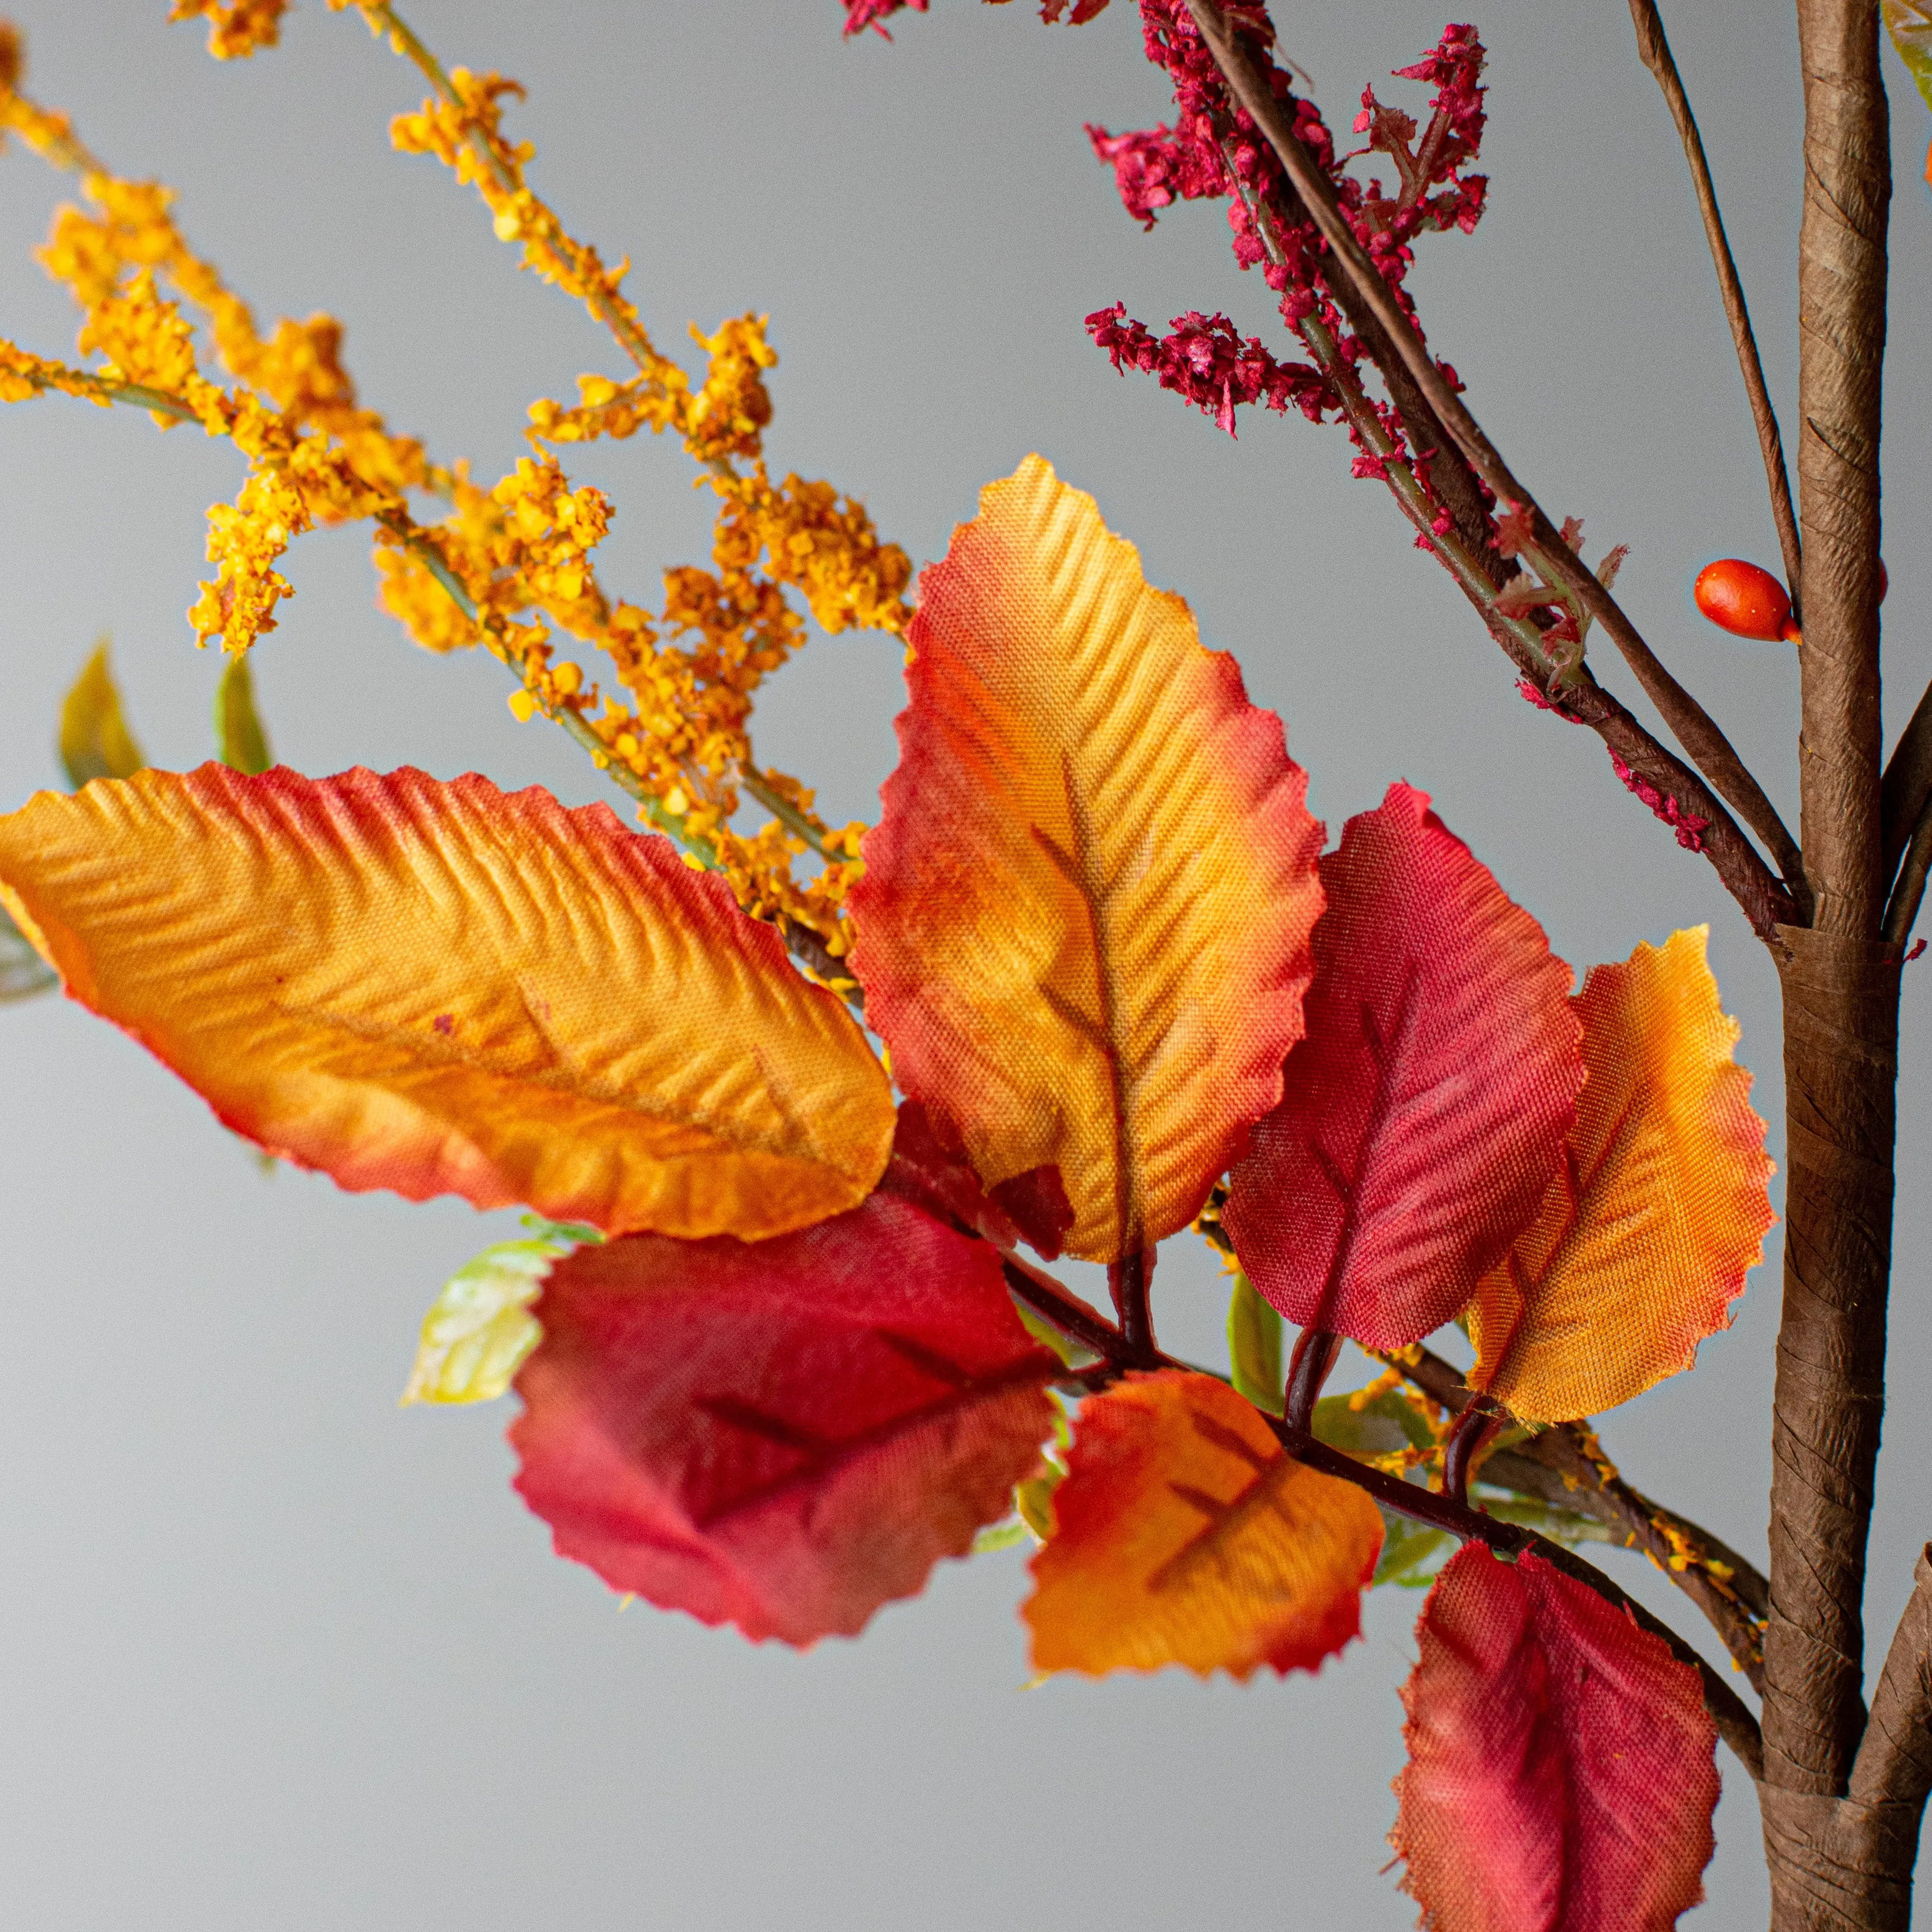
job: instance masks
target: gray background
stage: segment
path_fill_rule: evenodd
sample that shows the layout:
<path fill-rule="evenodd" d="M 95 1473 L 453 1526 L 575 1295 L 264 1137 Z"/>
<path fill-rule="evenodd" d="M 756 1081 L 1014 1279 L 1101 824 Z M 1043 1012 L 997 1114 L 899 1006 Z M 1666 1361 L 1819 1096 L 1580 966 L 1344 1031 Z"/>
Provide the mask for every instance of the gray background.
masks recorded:
<path fill-rule="evenodd" d="M 1237 1688 L 1172 1674 L 1022 1692 L 1021 1568 L 1012 1554 L 948 1566 L 864 1639 L 800 1656 L 644 1609 L 556 1559 L 508 1486 L 507 1409 L 402 1412 L 414 1330 L 436 1285 L 510 1219 L 356 1197 L 293 1172 L 266 1179 L 199 1102 L 121 1036 L 57 999 L 0 1012 L 8 1390 L 0 1408 L 0 1923 L 33 1929 L 1402 1926 L 1414 1915 L 1382 1868 L 1413 1598 L 1384 1592 L 1367 1608 L 1366 1637 L 1318 1676 Z M 1412 547 L 1383 492 L 1351 482 L 1340 432 L 1266 416 L 1236 442 L 1143 379 L 1122 380 L 1084 340 L 1085 312 L 1121 298 L 1158 326 L 1183 308 L 1223 308 L 1264 331 L 1258 280 L 1234 272 L 1220 214 L 1175 211 L 1143 238 L 1114 200 L 1082 122 L 1143 127 L 1167 115 L 1128 4 L 1078 32 L 943 0 L 891 45 L 840 43 L 836 0 L 415 0 L 409 15 L 451 61 L 528 82 L 540 186 L 610 255 L 668 347 L 688 320 L 768 309 L 782 358 L 775 464 L 862 495 L 885 532 L 929 560 L 984 482 L 1033 448 L 1096 494 L 1151 576 L 1182 590 L 1261 702 L 1279 709 L 1331 827 L 1406 776 L 1496 870 L 1579 967 L 1706 919 L 1762 1110 L 1776 1119 L 1780 1086 L 1771 970 L 1704 863 L 1627 798 L 1594 740 L 1525 706 L 1448 578 Z M 1634 548 L 1622 584 L 1653 642 L 1713 706 L 1795 822 L 1796 675 L 1781 649 L 1727 640 L 1694 616 L 1694 572 L 1725 553 L 1776 562 L 1757 460 L 1688 190 L 1623 8 L 1491 0 L 1491 211 L 1474 238 L 1430 238 L 1414 285 L 1475 406 L 1550 508 Z M 31 85 L 118 170 L 180 189 L 184 222 L 266 320 L 326 307 L 345 319 L 365 398 L 488 478 L 519 454 L 524 406 L 615 352 L 568 302 L 515 269 L 471 198 L 432 164 L 387 151 L 387 118 L 420 92 L 352 16 L 303 0 L 279 52 L 218 67 L 157 0 L 19 0 Z M 200 572 L 202 511 L 239 478 L 233 454 L 186 430 L 160 438 L 142 417 L 52 400 L 0 412 L 0 803 L 54 781 L 52 721 L 98 632 L 152 758 L 200 762 L 217 665 L 182 617 Z M 520 727 L 502 673 L 417 652 L 374 608 L 365 539 L 353 530 L 310 537 L 288 566 L 299 596 L 255 659 L 280 754 L 310 773 L 410 763 L 596 796 L 594 773 L 542 724 Z M 1787 15 L 1740 0 L 1672 8 L 1775 386 L 1791 409 L 1798 193 L 1796 50 Z M 1736 1324 L 1682 1377 L 1617 1414 L 1607 1442 L 1634 1478 L 1760 1552 L 1774 1271 L 1754 1276 Z M 1894 1396 L 1870 1598 L 1881 1648 L 1928 1525 L 1916 1478 L 1932 1441 L 1918 1392 L 1930 1336 L 1920 1264 L 1928 1227 L 1925 1047 L 1932 962 L 1907 974 Z M 834 818 L 869 814 L 899 701 L 896 650 L 876 637 L 816 641 L 760 710 L 763 753 L 817 781 Z M 1932 394 L 1926 116 L 1894 62 L 1899 186 L 1888 463 L 1915 534 Z M 650 602 L 666 563 L 703 560 L 706 504 L 674 447 L 640 440 L 580 454 L 620 505 L 605 580 Z M 1439 7 L 1276 10 L 1335 125 L 1367 80 L 1416 58 L 1440 30 Z M 0 329 L 42 352 L 67 352 L 67 298 L 28 262 L 67 189 L 16 149 L 0 160 Z M 1894 537 L 1888 628 L 1894 728 L 1932 670 L 1923 544 Z M 1710 1928 L 1761 1924 L 1755 1808 L 1728 1757 Z M 1162 1264 L 1164 1332 L 1197 1351 L 1216 1346 L 1220 1291 L 1184 1239 Z M 1696 1638 L 1688 1606 L 1621 1553 L 1606 1560 Z"/>

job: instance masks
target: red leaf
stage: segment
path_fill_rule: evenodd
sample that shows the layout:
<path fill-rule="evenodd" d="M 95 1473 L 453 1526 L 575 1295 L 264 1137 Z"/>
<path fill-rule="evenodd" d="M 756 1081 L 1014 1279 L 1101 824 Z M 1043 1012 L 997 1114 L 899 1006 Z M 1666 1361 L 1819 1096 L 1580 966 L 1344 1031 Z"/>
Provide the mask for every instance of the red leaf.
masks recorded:
<path fill-rule="evenodd" d="M 579 1250 L 554 1269 L 536 1311 L 544 1337 L 517 1378 L 529 1411 L 512 1429 L 524 1499 L 552 1525 L 558 1552 L 585 1562 L 613 1586 L 714 1624 L 730 1620 L 754 1640 L 774 1636 L 801 1646 L 828 1634 L 856 1634 L 885 1601 L 917 1593 L 940 1557 L 966 1554 L 978 1529 L 1008 1512 L 1013 1484 L 1033 1472 L 1054 1418 L 1044 1385 L 1061 1364 L 1031 1342 L 1010 1306 L 995 1251 L 899 1202 L 876 1196 L 858 1209 L 799 1233 L 758 1244 L 635 1237 Z"/>
<path fill-rule="evenodd" d="M 1307 1002 L 1307 1035 L 1287 1058 L 1282 1103 L 1255 1129 L 1250 1152 L 1234 1168 L 1223 1221 L 1255 1287 L 1289 1318 L 1385 1349 L 1411 1343 L 1457 1314 L 1536 1208 L 1557 1168 L 1582 1076 L 1580 1024 L 1569 1006 L 1570 970 L 1552 956 L 1541 929 L 1431 811 L 1426 794 L 1398 783 L 1378 809 L 1352 818 L 1321 871 L 1329 909 L 1313 935 L 1316 973 Z"/>
<path fill-rule="evenodd" d="M 1702 1898 L 1701 1874 L 1714 1848 L 1711 1820 L 1719 1792 L 1714 1724 L 1702 1703 L 1697 1674 L 1621 1610 L 1532 1554 L 1508 1566 L 1472 1544 L 1454 1558 L 1430 1593 L 1418 1628 L 1420 1658 L 1404 1690 L 1409 1762 L 1396 1782 L 1400 1811 L 1390 1841 L 1408 1866 L 1403 1886 L 1419 1903 L 1431 1932 L 1660 1932 Z"/>

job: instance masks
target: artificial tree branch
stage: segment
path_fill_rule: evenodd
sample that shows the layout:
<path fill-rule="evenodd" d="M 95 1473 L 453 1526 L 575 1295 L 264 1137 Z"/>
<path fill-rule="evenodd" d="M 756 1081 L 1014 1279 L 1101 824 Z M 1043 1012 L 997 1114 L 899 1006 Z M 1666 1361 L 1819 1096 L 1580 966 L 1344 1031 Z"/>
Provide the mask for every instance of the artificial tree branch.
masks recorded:
<path fill-rule="evenodd" d="M 1906 1807 L 1921 1813 L 1932 1790 L 1932 1546 L 1922 1550 L 1915 1566 L 1915 1590 L 1896 1628 L 1872 1702 L 1870 1718 L 1851 1774 L 1850 1796 L 1862 1804 Z"/>
<path fill-rule="evenodd" d="M 1810 1810 L 1799 1801 L 1843 1796 L 1863 1728 L 1862 1608 L 1884 1386 L 1895 1139 L 1898 951 L 1883 939 L 1878 610 L 1881 422 L 1890 184 L 1888 118 L 1874 0 L 1798 0 L 1797 11 L 1805 105 L 1804 201 L 1800 238 L 1798 475 L 1804 568 L 1800 771 L 1804 854 L 1816 908 L 1813 930 L 1784 930 L 1774 946 L 1784 994 L 1788 1148 L 1784 1291 L 1774 1402 L 1770 1616 L 1766 1637 L 1766 1834 L 1778 1925 L 1811 1924 L 1791 1860 Z"/>
<path fill-rule="evenodd" d="M 1775 854 L 1796 851 L 1795 845 L 1773 806 L 1713 720 L 1662 664 L 1609 592 L 1576 555 L 1532 495 L 1521 485 L 1438 369 L 1389 287 L 1356 239 L 1335 198 L 1332 184 L 1298 139 L 1248 50 L 1239 41 L 1215 0 L 1186 0 L 1191 14 L 1235 98 L 1267 137 L 1342 271 L 1374 316 L 1451 440 L 1498 499 L 1518 504 L 1531 516 L 1534 542 L 1548 556 L 1562 587 L 1604 626 L 1666 722 L 1698 769 Z"/>
<path fill-rule="evenodd" d="M 1490 1453 L 1480 1465 L 1482 1480 L 1588 1514 L 1623 1533 L 1627 1546 L 1641 1549 L 1705 1616 L 1754 1689 L 1762 1689 L 1762 1636 L 1769 1589 L 1766 1580 L 1748 1561 L 1701 1527 L 1644 1496 L 1623 1479 L 1585 1424 L 1572 1421 L 1556 1426 Z M 1444 1410 L 1460 1417 L 1473 1400 L 1460 1372 L 1447 1360 L 1419 1346 L 1380 1358 Z"/>
<path fill-rule="evenodd" d="M 1406 424 L 1414 446 L 1433 432 L 1437 457 L 1430 477 L 1439 488 L 1446 476 L 1460 473 L 1468 484 L 1475 534 L 1466 530 L 1464 516 L 1451 505 L 1452 529 L 1437 531 L 1436 506 L 1405 454 L 1370 402 L 1354 368 L 1324 324 L 1312 313 L 1293 325 L 1364 450 L 1376 460 L 1382 479 L 1424 543 L 1444 564 L 1538 700 L 1570 721 L 1593 728 L 1634 778 L 1702 824 L 1696 842 L 1760 937 L 1798 915 L 1792 892 L 1768 867 L 1722 803 L 1690 768 L 1664 746 L 1582 666 L 1577 681 L 1561 692 L 1552 686 L 1551 663 L 1534 623 L 1501 609 L 1496 592 L 1516 568 L 1496 550 L 1472 476 L 1432 415 Z M 1285 259 L 1276 227 L 1281 211 L 1250 207 L 1264 248 L 1277 262 Z M 1772 848 L 1787 879 L 1802 886 L 1802 860 L 1779 821 L 1782 844 Z M 1228 173 L 1241 193 L 1239 175 L 1230 160 Z M 1364 310 L 1359 319 L 1375 328 L 1374 317 Z"/>
<path fill-rule="evenodd" d="M 1881 789 L 1881 867 L 1886 878 L 1891 878 L 1932 796 L 1932 686 L 1928 686 L 1902 733 L 1884 770 Z"/>
<path fill-rule="evenodd" d="M 1768 393 L 1739 274 L 1731 251 L 1701 136 L 1654 0 L 1628 0 L 1641 59 L 1662 90 L 1690 169 L 1706 233 L 1760 446 L 1794 617 L 1799 614 L 1802 582 L 1802 550 L 1780 429 Z"/>
<path fill-rule="evenodd" d="M 1925 891 L 1928 867 L 1932 866 L 1932 794 L 1922 806 L 1888 905 L 1882 929 L 1882 938 L 1894 946 L 1903 946 L 1916 920 Z"/>
<path fill-rule="evenodd" d="M 1512 1557 L 1532 1552 L 1611 1603 L 1627 1610 L 1640 1625 L 1663 1640 L 1678 1660 L 1697 1670 L 1706 1702 L 1720 1735 L 1755 1780 L 1762 1774 L 1762 1748 L 1758 1724 L 1733 1689 L 1680 1636 L 1590 1563 L 1523 1526 L 1508 1522 L 1449 1496 L 1422 1487 L 1359 1461 L 1316 1438 L 1311 1429 L 1256 1409 L 1288 1454 L 1306 1466 L 1349 1483 L 1400 1515 Z M 1101 1358 L 1092 1369 L 1074 1371 L 1084 1388 L 1097 1389 L 1130 1371 L 1166 1369 L 1198 1373 L 1192 1365 L 1154 1348 L 1134 1345 L 1125 1334 L 1042 1270 L 1010 1253 L 1003 1253 L 1004 1272 L 1009 1288 L 1019 1300 Z"/>

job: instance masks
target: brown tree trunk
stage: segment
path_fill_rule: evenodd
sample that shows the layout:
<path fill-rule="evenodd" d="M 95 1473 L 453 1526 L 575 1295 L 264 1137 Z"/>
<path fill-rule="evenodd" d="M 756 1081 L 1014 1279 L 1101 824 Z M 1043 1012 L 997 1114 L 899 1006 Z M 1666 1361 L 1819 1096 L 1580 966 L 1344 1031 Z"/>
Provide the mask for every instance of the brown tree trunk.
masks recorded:
<path fill-rule="evenodd" d="M 1853 1798 L 1854 1766 L 1864 1728 L 1862 1592 L 1881 1417 L 1892 1206 L 1898 992 L 1898 953 L 1878 939 L 1886 885 L 1880 854 L 1878 573 L 1880 439 L 1889 191 L 1888 123 L 1879 66 L 1877 0 L 1798 0 L 1806 115 L 1800 280 L 1799 478 L 1803 547 L 1802 841 L 1816 910 L 1810 930 L 1780 928 L 1774 939 L 1784 998 L 1788 1147 L 1784 1294 L 1776 1381 L 1762 1798 L 1776 1932 L 1906 1927 L 1917 1836 L 1887 1805 Z"/>

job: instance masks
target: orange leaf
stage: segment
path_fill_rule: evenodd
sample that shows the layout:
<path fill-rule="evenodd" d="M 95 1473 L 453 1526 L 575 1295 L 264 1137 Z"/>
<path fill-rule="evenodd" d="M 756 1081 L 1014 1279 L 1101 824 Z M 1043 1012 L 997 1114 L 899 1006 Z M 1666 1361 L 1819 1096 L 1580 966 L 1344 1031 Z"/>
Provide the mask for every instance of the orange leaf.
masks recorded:
<path fill-rule="evenodd" d="M 1469 1317 L 1478 1356 L 1470 1385 L 1491 1391 L 1523 1420 L 1557 1422 L 1616 1406 L 1691 1364 L 1699 1342 L 1724 1327 L 1774 1218 L 1766 1186 L 1773 1168 L 1762 1152 L 1766 1124 L 1748 1104 L 1751 1076 L 1732 1059 L 1739 1027 L 1723 1012 L 1705 956 L 1708 927 L 1677 932 L 1661 950 L 1640 944 L 1627 963 L 1593 968 L 1574 1004 L 1582 1025 L 1586 1078 L 1563 1168 L 1512 1250 L 1481 1281 Z"/>
<path fill-rule="evenodd" d="M 1715 1726 L 1703 1703 L 1697 1673 L 1621 1610 L 1532 1553 L 1507 1565 L 1477 1545 L 1467 1545 L 1446 1565 L 1418 1624 L 1419 1661 L 1403 1691 L 1409 1762 L 1396 1782 L 1400 1809 L 1390 1841 L 1408 1866 L 1402 1886 L 1421 1906 L 1431 1932 L 1664 1932 L 1702 1898 L 1701 1874 L 1714 1850 L 1711 1818 L 1719 1794 Z"/>
<path fill-rule="evenodd" d="M 859 935 L 854 964 L 900 1082 L 995 1190 L 1022 1174 L 1057 1201 L 1046 1174 L 1055 1168 L 1073 1220 L 1064 1243 L 1070 1254 L 1108 1262 L 1153 1244 L 1190 1221 L 1257 1119 L 1279 1099 L 1282 1058 L 1302 1032 L 1301 997 L 1311 970 L 1307 937 L 1322 903 L 1314 868 L 1322 831 L 1304 808 L 1306 775 L 1287 758 L 1278 719 L 1250 705 L 1232 658 L 1203 650 L 1185 604 L 1145 584 L 1133 547 L 1108 532 L 1090 497 L 1064 486 L 1036 456 L 982 493 L 980 517 L 956 530 L 947 559 L 926 573 L 910 638 L 910 706 L 898 722 L 902 753 L 850 904 Z"/>
<path fill-rule="evenodd" d="M 1100 1674 L 1122 1668 L 1149 1670 L 1178 1662 L 1204 1676 L 1220 1667 L 1244 1681 L 1258 1667 L 1315 1669 L 1360 1632 L 1360 1594 L 1372 1576 L 1383 1537 L 1379 1512 L 1363 1491 L 1288 1458 L 1259 1413 L 1222 1382 L 1204 1375 L 1171 1371 L 1131 1376 L 1080 1406 L 1065 1480 L 1054 1491 L 1054 1534 L 1032 1562 L 1036 1589 L 1024 1607 L 1036 1669 Z"/>
<path fill-rule="evenodd" d="M 722 883 L 684 867 L 667 841 L 628 833 L 603 806 L 568 812 L 538 789 L 506 796 L 474 775 L 446 784 L 411 770 L 310 781 L 282 769 L 252 778 L 212 763 L 186 776 L 149 771 L 65 797 L 45 793 L 0 822 L 0 895 L 80 1001 L 120 1025 L 195 1087 L 231 1128 L 353 1190 L 386 1187 L 414 1200 L 453 1192 L 484 1208 L 524 1202 L 553 1219 L 693 1237 L 728 1232 L 754 1240 L 807 1226 L 862 1201 L 886 1162 L 895 1121 L 887 1080 L 842 1004 L 793 971 L 773 932 L 744 917 Z"/>

